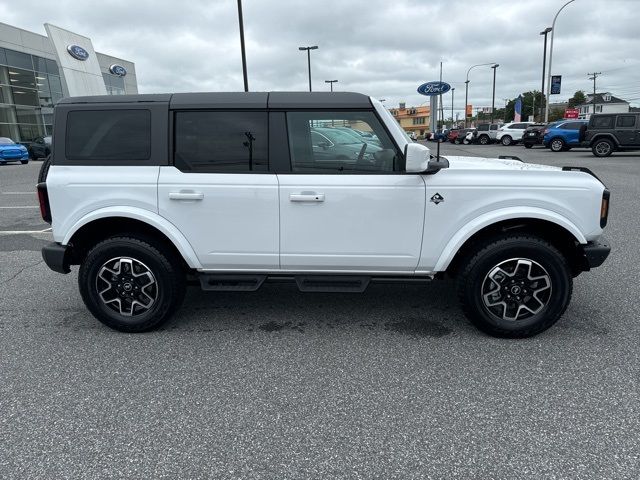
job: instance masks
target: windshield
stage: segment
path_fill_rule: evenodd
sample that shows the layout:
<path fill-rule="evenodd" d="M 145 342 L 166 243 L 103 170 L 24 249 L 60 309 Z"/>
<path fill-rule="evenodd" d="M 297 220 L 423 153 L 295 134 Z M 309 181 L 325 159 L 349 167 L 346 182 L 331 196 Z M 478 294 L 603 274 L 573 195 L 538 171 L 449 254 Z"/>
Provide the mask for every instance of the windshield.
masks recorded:
<path fill-rule="evenodd" d="M 5 137 L 0 137 L 0 145 L 10 145 L 15 144 L 15 142 L 9 138 Z"/>

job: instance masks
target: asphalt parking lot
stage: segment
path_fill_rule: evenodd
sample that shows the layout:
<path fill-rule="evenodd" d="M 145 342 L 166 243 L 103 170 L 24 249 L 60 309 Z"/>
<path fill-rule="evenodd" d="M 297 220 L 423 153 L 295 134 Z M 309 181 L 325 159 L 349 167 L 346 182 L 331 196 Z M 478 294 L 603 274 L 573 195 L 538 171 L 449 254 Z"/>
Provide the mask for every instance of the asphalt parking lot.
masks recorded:
<path fill-rule="evenodd" d="M 267 285 L 256 293 L 216 293 L 191 290 L 176 318 L 161 331 L 135 335 L 120 334 L 100 325 L 86 310 L 77 291 L 76 270 L 67 276 L 54 273 L 43 264 L 39 250 L 52 236 L 40 218 L 34 188 L 40 163 L 0 166 L 0 478 L 366 478 L 505 478 L 640 478 L 640 281 L 639 252 L 640 156 L 634 152 L 597 160 L 587 149 L 557 154 L 538 148 L 442 144 L 442 154 L 483 156 L 518 155 L 524 160 L 554 165 L 589 166 L 612 191 L 608 236 L 614 250 L 603 267 L 577 277 L 571 306 L 556 327 L 530 340 L 498 340 L 477 332 L 464 320 L 449 282 L 434 282 L 428 286 L 373 285 L 363 294 L 302 294 L 289 285 Z"/>

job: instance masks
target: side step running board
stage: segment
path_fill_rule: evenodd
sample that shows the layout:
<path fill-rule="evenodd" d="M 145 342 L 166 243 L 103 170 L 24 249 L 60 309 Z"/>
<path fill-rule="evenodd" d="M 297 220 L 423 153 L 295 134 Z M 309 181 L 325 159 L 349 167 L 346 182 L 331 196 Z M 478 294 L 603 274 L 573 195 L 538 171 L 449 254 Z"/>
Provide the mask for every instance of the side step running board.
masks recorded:
<path fill-rule="evenodd" d="M 370 277 L 366 276 L 359 276 L 337 275 L 333 276 L 325 275 L 311 275 L 309 276 L 296 276 L 295 280 L 298 287 L 301 292 L 348 292 L 361 293 L 365 291 L 370 281 Z"/>
<path fill-rule="evenodd" d="M 208 291 L 257 291 L 266 279 L 266 275 L 236 275 L 224 274 L 220 275 L 206 274 L 200 274 L 199 278 L 202 289 Z"/>

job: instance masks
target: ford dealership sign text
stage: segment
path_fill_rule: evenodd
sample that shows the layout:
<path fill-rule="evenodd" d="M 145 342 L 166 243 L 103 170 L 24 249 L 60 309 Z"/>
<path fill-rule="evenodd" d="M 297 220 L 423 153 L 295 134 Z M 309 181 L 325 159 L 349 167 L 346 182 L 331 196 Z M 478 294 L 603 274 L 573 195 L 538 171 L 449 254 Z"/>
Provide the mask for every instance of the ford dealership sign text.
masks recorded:
<path fill-rule="evenodd" d="M 417 92 L 423 95 L 429 96 L 440 95 L 445 93 L 449 91 L 451 87 L 448 83 L 444 82 L 435 81 L 433 82 L 428 82 L 423 84 L 418 87 Z"/>

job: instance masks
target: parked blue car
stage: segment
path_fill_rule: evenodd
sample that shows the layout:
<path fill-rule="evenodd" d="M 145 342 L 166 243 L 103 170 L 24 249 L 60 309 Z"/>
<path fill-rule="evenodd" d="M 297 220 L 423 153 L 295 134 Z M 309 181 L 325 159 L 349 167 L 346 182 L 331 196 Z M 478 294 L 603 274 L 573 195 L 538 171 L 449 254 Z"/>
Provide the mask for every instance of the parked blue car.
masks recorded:
<path fill-rule="evenodd" d="M 4 163 L 18 161 L 23 164 L 27 164 L 29 160 L 29 154 L 27 148 L 22 145 L 16 143 L 8 137 L 0 137 L 0 163 Z"/>
<path fill-rule="evenodd" d="M 585 120 L 569 119 L 555 122 L 549 124 L 544 131 L 543 144 L 554 152 L 559 152 L 568 150 L 574 147 L 580 146 L 580 131 L 581 127 L 586 126 L 589 121 Z"/>

